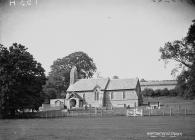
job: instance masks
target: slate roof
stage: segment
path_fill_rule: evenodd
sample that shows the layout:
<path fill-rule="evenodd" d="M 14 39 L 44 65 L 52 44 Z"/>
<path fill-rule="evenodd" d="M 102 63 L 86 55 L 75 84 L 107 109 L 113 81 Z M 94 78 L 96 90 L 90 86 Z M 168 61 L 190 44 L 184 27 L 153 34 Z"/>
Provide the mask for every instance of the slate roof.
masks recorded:
<path fill-rule="evenodd" d="M 177 83 L 177 81 L 175 80 L 165 80 L 163 81 L 152 81 L 140 82 L 140 85 L 143 86 L 152 86 L 165 85 L 176 85 Z"/>
<path fill-rule="evenodd" d="M 138 78 L 132 79 L 111 79 L 111 80 L 108 78 L 101 78 L 99 79 L 82 79 L 78 80 L 75 84 L 69 86 L 69 89 L 68 87 L 67 92 L 76 91 L 90 91 L 94 90 L 94 89 L 96 86 L 100 86 L 101 90 L 117 90 L 132 89 L 136 89 L 137 83 L 138 82 Z"/>
<path fill-rule="evenodd" d="M 137 84 L 138 80 L 138 78 L 134 78 L 136 79 L 111 79 L 106 90 L 116 90 L 131 89 L 136 89 Z"/>
<path fill-rule="evenodd" d="M 109 78 L 100 78 L 96 79 L 81 79 L 77 81 L 77 82 L 72 85 L 71 84 L 67 90 L 67 92 L 76 91 L 90 91 L 94 90 L 95 87 L 98 86 L 102 89 L 100 90 L 105 90 L 107 84 L 109 80 Z"/>

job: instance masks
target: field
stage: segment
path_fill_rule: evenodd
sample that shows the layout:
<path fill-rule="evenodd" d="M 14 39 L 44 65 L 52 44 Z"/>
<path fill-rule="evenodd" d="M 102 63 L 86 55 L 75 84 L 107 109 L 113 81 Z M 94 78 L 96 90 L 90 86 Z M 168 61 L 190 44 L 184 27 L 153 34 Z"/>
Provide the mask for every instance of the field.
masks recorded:
<path fill-rule="evenodd" d="M 166 140 L 168 139 L 173 140 L 177 139 L 182 140 L 192 139 L 191 140 L 195 139 L 195 116 L 167 116 L 161 117 L 163 116 L 141 117 L 135 117 L 128 118 L 124 116 L 117 117 L 109 117 L 97 118 L 99 117 L 91 118 L 72 118 L 70 117 L 54 119 L 32 119 L 10 120 L 0 120 L 0 140 L 61 140 L 112 140 L 110 139 L 119 140 L 140 140 L 144 139 L 146 140 L 151 138 L 147 133 L 154 132 L 171 132 L 182 133 L 182 136 L 170 137 L 169 136 L 152 138 L 152 139 L 161 139 Z"/>
<path fill-rule="evenodd" d="M 144 103 L 148 104 L 146 103 L 150 102 L 154 102 L 155 100 L 155 102 L 159 101 L 163 104 L 195 104 L 195 99 L 193 100 L 186 100 L 181 97 L 178 96 L 174 97 L 163 96 L 159 97 L 154 97 L 156 98 L 148 97 L 144 97 L 143 99 Z"/>
<path fill-rule="evenodd" d="M 195 100 L 184 100 L 179 97 L 160 97 L 158 98 L 145 98 L 144 101 L 145 103 L 155 101 L 160 101 L 164 107 L 161 108 L 168 108 L 170 107 L 177 112 L 178 108 L 178 103 L 181 111 L 180 115 L 174 114 L 171 116 L 168 114 L 164 116 L 163 115 L 159 116 L 151 115 L 153 116 L 134 117 L 130 117 L 115 115 L 103 114 L 103 117 L 99 116 L 80 116 L 55 118 L 29 119 L 2 120 L 0 120 L 0 140 L 113 140 L 147 140 L 151 139 L 160 140 L 195 140 L 195 115 L 189 114 L 185 116 L 181 107 L 187 107 L 188 111 L 191 110 L 195 110 Z M 172 132 L 179 134 L 180 135 L 173 137 L 169 137 Z M 152 133 L 159 134 L 152 138 Z M 166 132 L 166 136 L 162 137 Z"/>

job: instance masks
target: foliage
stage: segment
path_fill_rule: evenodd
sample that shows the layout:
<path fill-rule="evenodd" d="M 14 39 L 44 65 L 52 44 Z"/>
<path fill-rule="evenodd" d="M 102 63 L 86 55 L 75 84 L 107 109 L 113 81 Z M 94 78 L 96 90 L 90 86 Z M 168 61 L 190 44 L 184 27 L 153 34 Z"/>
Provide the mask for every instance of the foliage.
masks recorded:
<path fill-rule="evenodd" d="M 14 43 L 13 45 L 8 48 L 7 48 L 2 45 L 0 45 L 0 96 L 0 110 L 4 117 L 14 116 L 17 111 L 22 111 L 25 109 L 30 109 L 37 110 L 38 108 L 41 104 L 43 100 L 42 85 L 44 85 L 46 80 L 45 73 L 44 75 L 44 70 L 41 65 L 41 64 L 37 62 L 24 46 L 20 44 Z"/>
<path fill-rule="evenodd" d="M 178 80 L 177 91 L 180 93 L 178 94 L 186 98 L 191 98 L 195 97 L 195 53 L 195 20 L 194 20 L 188 31 L 187 36 L 181 40 L 177 40 L 172 42 L 173 43 L 169 42 L 165 43 L 165 46 L 160 48 L 161 55 L 161 59 L 165 61 L 165 63 L 168 63 L 168 61 L 172 60 L 176 62 L 178 62 L 178 64 L 175 69 L 173 69 L 172 73 L 179 70 L 179 69 L 182 71 L 178 77 L 177 78 Z"/>
<path fill-rule="evenodd" d="M 163 89 L 158 89 L 154 90 L 149 88 L 145 88 L 141 93 L 143 96 L 148 97 L 152 97 L 167 96 L 177 96 L 177 90 L 175 89 L 168 90 L 167 88 Z"/>
<path fill-rule="evenodd" d="M 146 80 L 142 78 L 140 81 L 141 82 L 148 82 Z"/>
<path fill-rule="evenodd" d="M 178 2 L 179 1 L 173 0 L 151 0 L 154 2 L 159 2 L 157 3 L 162 2 L 167 2 L 165 3 L 169 2 L 168 3 L 172 2 L 176 3 L 174 2 Z M 184 0 L 186 1 L 180 0 L 179 2 L 185 2 L 193 6 L 195 5 L 195 0 Z"/>
<path fill-rule="evenodd" d="M 154 96 L 154 90 L 149 88 L 146 88 L 142 91 L 141 92 L 142 95 L 147 97 L 147 96 L 151 97 Z"/>
<path fill-rule="evenodd" d="M 177 96 L 178 94 L 177 90 L 176 89 L 172 89 L 170 90 L 169 91 L 169 96 Z"/>
<path fill-rule="evenodd" d="M 115 75 L 111 78 L 114 79 L 119 79 L 119 76 Z"/>
<path fill-rule="evenodd" d="M 44 103 L 49 103 L 50 98 L 51 99 L 53 99 L 57 98 L 57 91 L 55 87 L 50 81 L 47 77 L 47 79 L 46 83 L 43 87 L 43 90 L 45 94 L 44 101 L 45 99 Z"/>
<path fill-rule="evenodd" d="M 46 84 L 45 90 L 49 90 L 47 89 L 49 88 L 56 91 L 56 97 L 60 97 L 62 96 L 61 93 L 66 91 L 69 85 L 70 79 L 70 71 L 73 66 L 76 66 L 77 68 L 78 74 L 78 78 L 88 78 L 92 77 L 96 70 L 96 66 L 93 61 L 93 59 L 89 57 L 86 53 L 82 52 L 75 52 L 71 54 L 70 54 L 67 56 L 60 59 L 55 60 L 52 66 L 51 67 L 51 72 L 49 73 L 47 85 Z M 49 95 L 48 91 L 47 94 Z"/>

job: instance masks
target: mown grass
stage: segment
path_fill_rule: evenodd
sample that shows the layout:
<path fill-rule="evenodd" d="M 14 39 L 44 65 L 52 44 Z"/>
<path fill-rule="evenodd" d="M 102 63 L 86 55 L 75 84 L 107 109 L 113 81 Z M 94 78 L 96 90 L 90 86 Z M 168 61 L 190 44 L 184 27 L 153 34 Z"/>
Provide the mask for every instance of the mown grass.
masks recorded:
<path fill-rule="evenodd" d="M 178 96 L 174 97 L 170 96 L 171 97 L 167 96 L 163 96 L 159 97 L 153 97 L 155 98 L 151 97 L 145 97 L 143 98 L 144 104 L 147 104 L 149 102 L 158 102 L 158 101 L 162 104 L 172 104 L 170 103 L 175 104 L 192 104 L 194 103 L 195 105 L 195 99 L 193 100 L 189 100 L 185 99 L 182 97 Z"/>
<path fill-rule="evenodd" d="M 0 120 L 0 140 L 112 140 L 110 139 L 119 140 L 132 140 L 130 139 L 136 140 L 151 139 L 147 134 L 147 132 L 177 132 L 182 133 L 182 135 L 174 138 L 168 137 L 161 138 L 163 137 L 152 138 L 153 139 L 171 139 L 171 140 L 175 139 L 184 140 L 191 139 L 191 140 L 195 139 L 195 116 L 167 116 L 161 117 L 163 116 L 141 117 L 134 117 L 128 118 L 124 116 L 118 116 L 120 117 L 86 118 L 71 118 L 71 117 L 55 119 L 32 119 L 10 120 Z"/>

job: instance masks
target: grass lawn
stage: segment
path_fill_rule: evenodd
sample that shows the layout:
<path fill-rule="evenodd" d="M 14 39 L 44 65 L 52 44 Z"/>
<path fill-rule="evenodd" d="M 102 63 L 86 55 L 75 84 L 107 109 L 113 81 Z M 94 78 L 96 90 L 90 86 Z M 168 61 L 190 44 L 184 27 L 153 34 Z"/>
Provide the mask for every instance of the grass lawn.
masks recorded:
<path fill-rule="evenodd" d="M 158 102 L 158 101 L 162 104 L 195 104 L 195 99 L 193 100 L 187 100 L 183 98 L 178 96 L 174 97 L 164 96 L 160 96 L 162 97 L 153 97 L 155 98 L 149 97 L 145 97 L 143 98 L 144 104 L 147 104 L 149 102 Z"/>
<path fill-rule="evenodd" d="M 140 140 L 147 139 L 178 140 L 195 140 L 195 116 L 167 116 L 161 117 L 163 116 L 142 117 L 128 118 L 124 116 L 115 117 L 91 118 L 73 118 L 69 117 L 58 119 L 33 119 L 11 120 L 0 120 L 0 140 L 61 140 L 112 140 L 110 139 L 119 140 Z M 146 134 L 148 132 L 173 132 L 182 133 L 182 136 L 172 137 L 162 137 L 152 138 Z"/>

